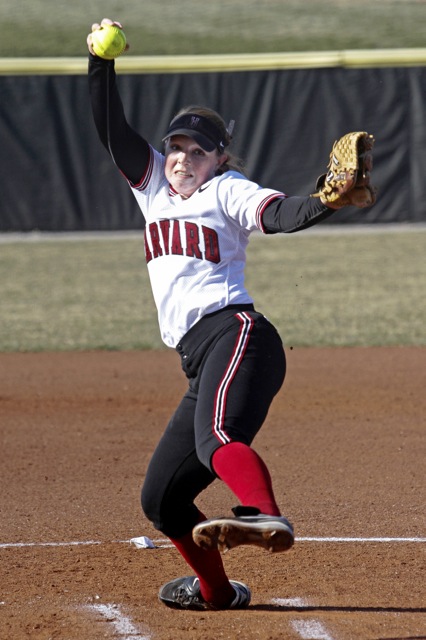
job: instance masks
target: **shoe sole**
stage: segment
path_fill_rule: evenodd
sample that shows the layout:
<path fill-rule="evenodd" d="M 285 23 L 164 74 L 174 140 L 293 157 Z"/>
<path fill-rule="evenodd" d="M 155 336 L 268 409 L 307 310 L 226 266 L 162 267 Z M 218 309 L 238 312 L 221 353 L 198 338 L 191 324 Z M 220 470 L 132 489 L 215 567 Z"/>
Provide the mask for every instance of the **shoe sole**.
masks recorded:
<path fill-rule="evenodd" d="M 279 522 L 262 522 L 254 524 L 250 522 L 245 522 L 241 520 L 221 518 L 216 520 L 209 520 L 196 525 L 193 530 L 193 538 L 197 545 L 206 550 L 217 548 L 222 554 L 235 547 L 243 545 L 252 545 L 260 547 L 272 552 L 282 552 L 291 548 L 294 543 L 294 536 L 292 530 L 283 523 Z"/>

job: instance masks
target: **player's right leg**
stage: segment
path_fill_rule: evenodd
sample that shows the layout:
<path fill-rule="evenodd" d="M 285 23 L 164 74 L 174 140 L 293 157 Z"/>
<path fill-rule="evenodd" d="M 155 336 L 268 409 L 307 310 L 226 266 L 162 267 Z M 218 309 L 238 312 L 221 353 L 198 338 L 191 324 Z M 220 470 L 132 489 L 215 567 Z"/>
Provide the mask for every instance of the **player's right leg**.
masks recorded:
<path fill-rule="evenodd" d="M 204 550 L 193 541 L 192 529 L 198 523 L 206 519 L 194 504 L 194 498 L 216 478 L 198 459 L 195 449 L 193 425 L 193 418 L 196 396 L 189 391 L 184 397 L 161 439 L 150 462 L 142 491 L 142 508 L 155 527 L 170 539 L 196 575 L 175 579 L 163 585 L 159 593 L 160 600 L 169 607 L 192 609 L 216 609 L 241 608 L 250 602 L 250 593 L 248 588 L 237 583 L 231 583 L 226 575 L 218 549 Z"/>

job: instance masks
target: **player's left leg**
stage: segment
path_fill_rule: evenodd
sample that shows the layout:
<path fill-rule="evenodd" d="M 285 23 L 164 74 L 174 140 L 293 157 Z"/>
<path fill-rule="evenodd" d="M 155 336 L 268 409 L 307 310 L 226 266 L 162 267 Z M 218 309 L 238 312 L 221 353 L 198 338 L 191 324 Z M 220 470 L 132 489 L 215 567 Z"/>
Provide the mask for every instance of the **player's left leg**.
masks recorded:
<path fill-rule="evenodd" d="M 270 475 L 265 463 L 250 445 L 265 419 L 273 398 L 281 387 L 285 374 L 285 356 L 281 341 L 274 327 L 260 314 L 253 312 L 236 313 L 237 323 L 233 331 L 227 331 L 220 339 L 204 364 L 200 377 L 197 406 L 195 417 L 197 452 L 202 461 L 231 489 L 243 506 L 236 509 L 236 518 L 220 518 L 197 525 L 193 532 L 195 540 L 205 548 L 217 547 L 223 550 L 242 544 L 255 544 L 274 551 L 286 551 L 293 543 L 294 538 L 292 526 L 281 514 L 275 499 Z"/>

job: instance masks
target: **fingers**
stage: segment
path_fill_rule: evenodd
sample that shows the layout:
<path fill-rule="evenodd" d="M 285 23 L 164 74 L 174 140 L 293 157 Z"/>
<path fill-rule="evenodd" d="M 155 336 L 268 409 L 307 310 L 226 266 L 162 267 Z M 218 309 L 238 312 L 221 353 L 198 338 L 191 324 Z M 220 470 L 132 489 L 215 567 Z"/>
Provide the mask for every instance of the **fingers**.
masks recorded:
<path fill-rule="evenodd" d="M 93 35 L 89 34 L 86 40 L 89 52 L 93 55 L 96 55 L 92 47 L 92 36 Z"/>
<path fill-rule="evenodd" d="M 92 47 L 92 33 L 97 30 L 101 29 L 103 25 L 109 25 L 116 26 L 121 29 L 123 29 L 122 25 L 119 21 L 114 21 L 108 18 L 103 18 L 101 23 L 93 23 L 91 26 L 91 33 L 88 35 L 86 40 L 89 52 L 93 55 L 96 55 Z M 129 45 L 127 42 L 125 50 L 126 52 L 129 48 Z"/>
<path fill-rule="evenodd" d="M 108 18 L 103 18 L 100 24 L 95 22 L 92 26 L 92 31 L 93 31 L 100 28 L 104 25 L 111 25 L 116 26 L 121 29 L 123 28 L 121 23 L 117 21 L 114 21 Z"/>

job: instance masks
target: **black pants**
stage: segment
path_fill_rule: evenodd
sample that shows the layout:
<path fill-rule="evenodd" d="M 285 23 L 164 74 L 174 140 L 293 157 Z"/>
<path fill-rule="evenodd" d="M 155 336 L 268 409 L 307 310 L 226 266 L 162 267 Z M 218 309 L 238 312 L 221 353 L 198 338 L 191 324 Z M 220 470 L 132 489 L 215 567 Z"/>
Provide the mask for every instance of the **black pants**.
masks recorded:
<path fill-rule="evenodd" d="M 193 499 L 217 478 L 211 466 L 212 456 L 218 448 L 232 442 L 240 442 L 250 445 L 266 418 L 271 402 L 284 381 L 286 365 L 282 342 L 275 328 L 263 315 L 255 311 L 251 305 L 236 305 L 204 317 L 187 333 L 177 347 L 189 385 L 188 389 L 171 419 L 151 459 L 142 491 L 142 508 L 155 527 L 169 537 L 176 538 L 188 533 L 197 522 L 198 512 Z"/>

